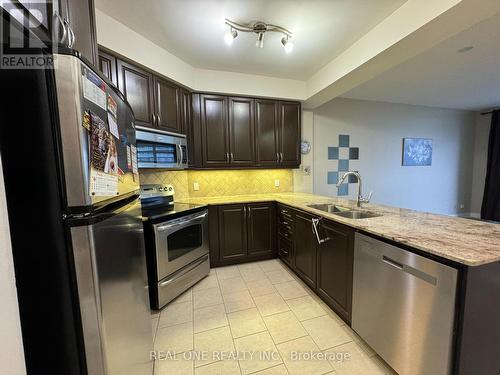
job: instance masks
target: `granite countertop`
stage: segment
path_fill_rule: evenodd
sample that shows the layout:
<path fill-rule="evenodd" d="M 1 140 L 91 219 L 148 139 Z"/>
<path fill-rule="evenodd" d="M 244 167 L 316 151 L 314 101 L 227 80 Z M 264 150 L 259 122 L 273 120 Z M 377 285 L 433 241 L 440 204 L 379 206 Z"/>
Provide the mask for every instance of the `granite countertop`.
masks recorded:
<path fill-rule="evenodd" d="M 373 204 L 364 204 L 362 209 L 375 212 L 382 216 L 365 219 L 349 219 L 307 207 L 311 204 L 324 203 L 336 204 L 347 207 L 355 208 L 355 201 L 303 193 L 276 193 L 274 194 L 264 194 L 191 198 L 178 200 L 180 202 L 213 205 L 236 203 L 242 203 L 276 201 L 346 225 L 423 251 L 432 254 L 469 266 L 477 266 L 500 261 L 500 225 L 481 221 L 428 213 Z"/>

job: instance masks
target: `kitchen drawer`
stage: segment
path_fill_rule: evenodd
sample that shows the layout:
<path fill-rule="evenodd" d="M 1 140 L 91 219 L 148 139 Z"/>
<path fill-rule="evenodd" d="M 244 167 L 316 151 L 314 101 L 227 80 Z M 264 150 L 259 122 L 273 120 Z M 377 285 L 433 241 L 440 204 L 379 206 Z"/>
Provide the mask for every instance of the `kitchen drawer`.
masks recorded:
<path fill-rule="evenodd" d="M 279 234 L 278 239 L 278 255 L 280 259 L 290 265 L 291 265 L 292 253 L 292 242 L 288 239 L 285 237 Z"/>
<path fill-rule="evenodd" d="M 291 232 L 284 230 L 281 229 L 281 226 L 278 232 L 278 235 L 284 238 L 285 238 L 290 241 L 292 240 L 293 236 Z"/>

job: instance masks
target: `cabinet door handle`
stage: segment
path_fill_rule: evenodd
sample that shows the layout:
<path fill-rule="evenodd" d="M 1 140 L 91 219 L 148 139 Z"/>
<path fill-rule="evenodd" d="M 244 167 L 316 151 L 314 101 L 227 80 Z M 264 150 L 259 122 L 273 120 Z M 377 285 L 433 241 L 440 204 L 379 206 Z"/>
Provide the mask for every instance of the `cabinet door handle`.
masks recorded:
<path fill-rule="evenodd" d="M 55 11 L 54 14 L 54 19 L 58 21 L 62 29 L 63 34 L 62 35 L 59 41 L 60 44 L 63 44 L 65 41 L 67 37 L 68 33 L 65 22 L 60 15 L 58 11 Z M 54 24 L 55 26 L 55 21 Z"/>
<path fill-rule="evenodd" d="M 232 152 L 230 154 L 230 162 L 234 162 L 234 156 Z"/>
<path fill-rule="evenodd" d="M 158 127 L 161 122 L 161 118 L 159 114 L 156 114 L 157 119 L 157 123 Z"/>
<path fill-rule="evenodd" d="M 229 157 L 229 153 L 226 153 L 225 155 L 226 159 L 226 163 L 227 161 L 229 164 L 230 160 Z"/>
<path fill-rule="evenodd" d="M 252 218 L 251 217 L 251 211 L 250 207 L 247 207 L 247 211 L 248 219 Z"/>
<path fill-rule="evenodd" d="M 277 158 L 277 162 L 278 164 L 280 160 L 279 157 L 279 153 L 276 153 Z"/>

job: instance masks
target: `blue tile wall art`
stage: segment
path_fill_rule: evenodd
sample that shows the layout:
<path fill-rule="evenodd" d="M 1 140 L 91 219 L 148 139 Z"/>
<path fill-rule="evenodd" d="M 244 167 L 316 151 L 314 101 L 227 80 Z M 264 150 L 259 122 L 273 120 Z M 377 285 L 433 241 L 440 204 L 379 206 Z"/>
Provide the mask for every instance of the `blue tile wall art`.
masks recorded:
<path fill-rule="evenodd" d="M 327 172 L 327 184 L 334 185 L 337 183 L 339 179 L 345 172 L 349 171 L 351 160 L 359 160 L 359 147 L 351 147 L 349 135 L 339 135 L 338 140 L 338 146 L 328 146 L 328 160 L 338 160 L 337 170 Z M 349 183 L 357 183 L 356 178 L 352 178 L 349 176 L 348 180 L 337 189 L 337 196 L 347 196 L 349 193 Z"/>
<path fill-rule="evenodd" d="M 432 162 L 432 154 L 433 148 L 432 139 L 416 138 L 403 138 L 403 149 L 402 166 L 431 166 Z"/>

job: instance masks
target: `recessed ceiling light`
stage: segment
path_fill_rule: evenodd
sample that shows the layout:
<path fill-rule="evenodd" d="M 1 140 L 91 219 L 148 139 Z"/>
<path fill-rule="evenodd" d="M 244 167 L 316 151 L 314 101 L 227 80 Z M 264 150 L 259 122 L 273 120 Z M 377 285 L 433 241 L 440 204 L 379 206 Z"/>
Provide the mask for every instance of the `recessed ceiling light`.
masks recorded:
<path fill-rule="evenodd" d="M 467 52 L 473 49 L 475 47 L 471 46 L 466 46 L 462 48 L 461 48 L 456 52 L 461 53 Z"/>

